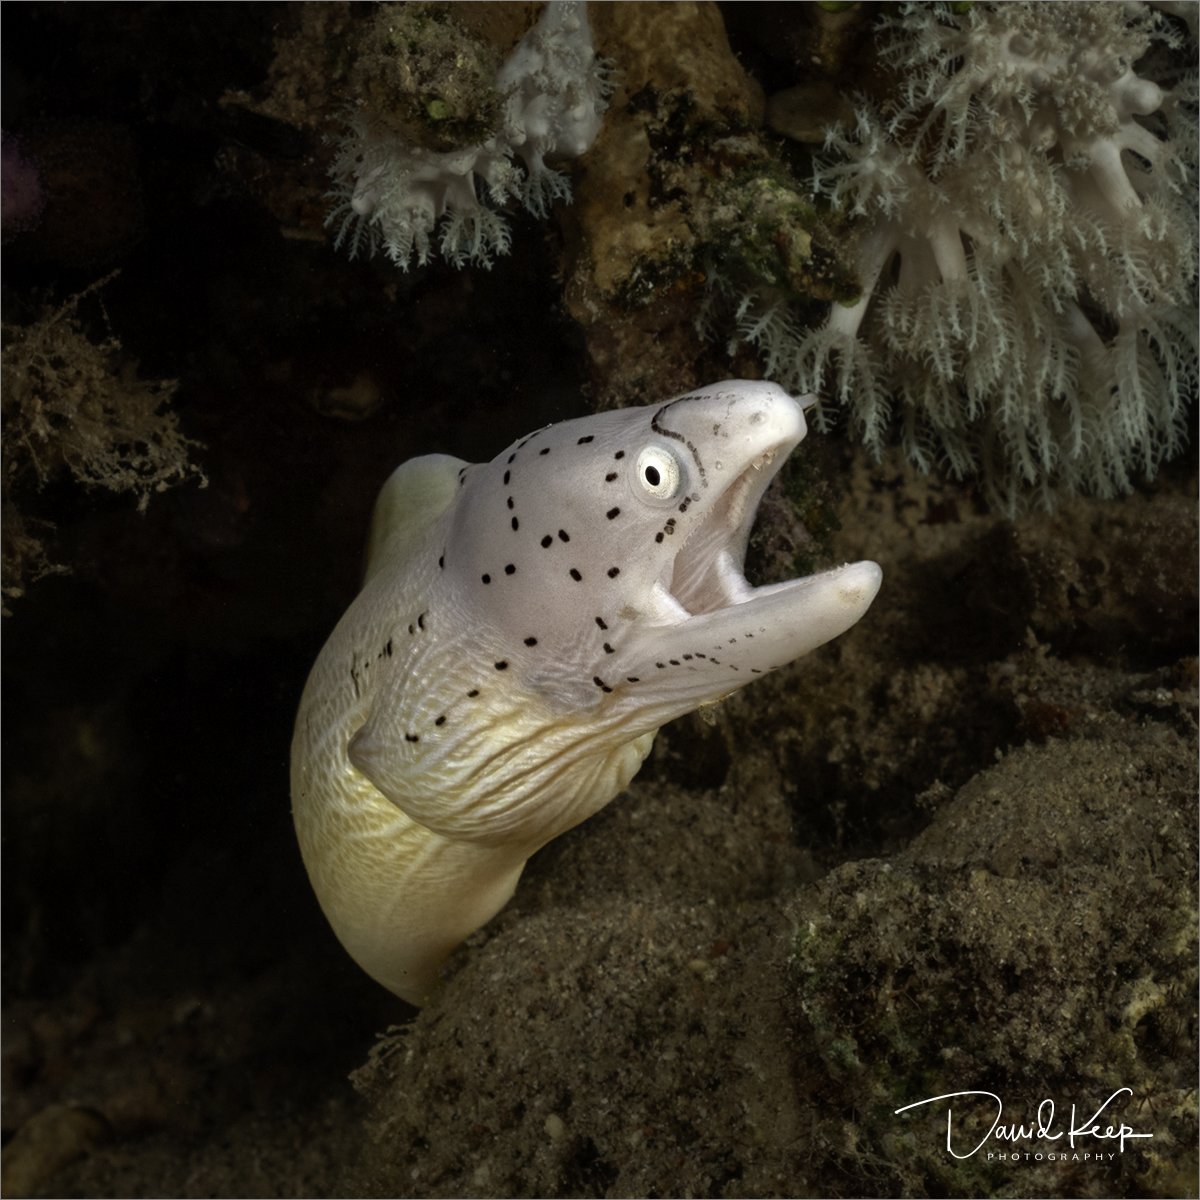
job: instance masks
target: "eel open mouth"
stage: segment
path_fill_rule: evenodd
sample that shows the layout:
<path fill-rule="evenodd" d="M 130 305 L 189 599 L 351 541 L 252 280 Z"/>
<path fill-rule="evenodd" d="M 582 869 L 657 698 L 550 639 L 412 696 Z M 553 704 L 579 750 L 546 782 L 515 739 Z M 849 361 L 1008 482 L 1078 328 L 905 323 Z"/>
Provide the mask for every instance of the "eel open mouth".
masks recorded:
<path fill-rule="evenodd" d="M 879 589 L 882 573 L 875 562 L 851 563 L 805 577 L 754 587 L 744 577 L 745 550 L 763 495 L 807 430 L 801 405 L 773 384 L 739 384 L 726 395 L 717 384 L 690 409 L 688 396 L 677 401 L 657 431 L 687 439 L 689 447 L 703 446 L 703 464 L 697 460 L 698 489 L 692 492 L 676 535 L 682 542 L 657 579 L 646 620 L 632 626 L 617 658 L 604 664 L 612 676 L 629 680 L 628 702 L 637 706 L 640 721 L 660 723 L 702 704 L 713 702 L 768 672 L 788 664 L 850 628 L 867 611 Z"/>
<path fill-rule="evenodd" d="M 687 536 L 662 581 L 663 588 L 687 616 L 706 614 L 750 600 L 756 591 L 746 580 L 743 570 L 746 549 L 761 498 L 800 438 L 788 436 L 752 459 L 718 495 L 701 522 Z"/>

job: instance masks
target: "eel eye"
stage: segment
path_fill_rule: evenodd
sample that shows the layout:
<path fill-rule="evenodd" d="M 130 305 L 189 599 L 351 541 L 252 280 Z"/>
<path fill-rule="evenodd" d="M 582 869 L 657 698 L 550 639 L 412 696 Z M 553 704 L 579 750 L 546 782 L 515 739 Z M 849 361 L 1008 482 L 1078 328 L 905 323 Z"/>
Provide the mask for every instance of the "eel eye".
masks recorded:
<path fill-rule="evenodd" d="M 638 486 L 647 498 L 664 501 L 674 498 L 682 488 L 683 472 L 681 463 L 667 448 L 657 445 L 650 445 L 643 448 L 638 456 L 635 472 Z"/>

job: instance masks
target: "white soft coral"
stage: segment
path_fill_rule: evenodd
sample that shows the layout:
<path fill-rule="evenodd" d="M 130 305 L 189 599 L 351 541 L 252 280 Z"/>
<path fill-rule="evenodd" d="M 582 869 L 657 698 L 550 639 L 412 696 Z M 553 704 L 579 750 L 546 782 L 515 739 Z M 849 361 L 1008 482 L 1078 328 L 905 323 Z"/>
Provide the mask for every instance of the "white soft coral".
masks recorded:
<path fill-rule="evenodd" d="M 854 130 L 831 129 L 816 181 L 835 206 L 864 219 L 855 262 L 864 292 L 854 306 L 835 306 L 823 327 L 772 352 L 779 381 L 800 390 L 830 391 L 853 412 L 866 441 L 878 450 L 893 412 L 899 415 L 906 450 L 925 469 L 942 456 L 957 474 L 980 473 L 991 498 L 1011 511 L 1031 492 L 1047 503 L 1059 489 L 1109 495 L 1129 489 L 1133 469 L 1148 473 L 1182 445 L 1184 410 L 1196 378 L 1194 155 L 1185 119 L 1192 106 L 1182 87 L 1172 96 L 1134 69 L 1154 43 L 1175 41 L 1164 20 L 1143 6 L 1098 3 L 973 5 L 963 14 L 943 5 L 909 4 L 885 28 L 882 56 L 903 75 L 898 101 L 884 113 L 862 104 Z"/>
<path fill-rule="evenodd" d="M 332 168 L 337 202 L 326 223 L 338 226 L 334 245 L 348 244 L 351 257 L 381 248 L 401 268 L 429 262 L 437 249 L 452 264 L 490 266 L 494 256 L 508 253 L 511 236 L 501 209 L 510 199 L 518 199 L 536 216 L 545 217 L 553 201 L 570 199 L 569 180 L 545 162 L 546 157 L 574 158 L 587 152 L 599 129 L 608 91 L 604 67 L 595 56 L 584 1 L 549 0 L 537 24 L 518 44 L 498 71 L 494 87 L 503 99 L 503 115 L 497 133 L 478 144 L 445 152 L 413 145 L 367 113 L 355 117 Z"/>

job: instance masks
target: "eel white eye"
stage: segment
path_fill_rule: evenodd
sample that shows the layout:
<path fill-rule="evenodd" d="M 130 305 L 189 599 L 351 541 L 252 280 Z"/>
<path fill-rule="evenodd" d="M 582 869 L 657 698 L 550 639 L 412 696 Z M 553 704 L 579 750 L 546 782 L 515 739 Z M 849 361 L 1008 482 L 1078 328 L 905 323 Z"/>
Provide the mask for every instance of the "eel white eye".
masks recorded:
<path fill-rule="evenodd" d="M 635 472 L 638 488 L 649 498 L 662 501 L 674 498 L 681 489 L 683 474 L 682 466 L 676 456 L 663 446 L 650 445 L 643 448 L 638 455 Z"/>

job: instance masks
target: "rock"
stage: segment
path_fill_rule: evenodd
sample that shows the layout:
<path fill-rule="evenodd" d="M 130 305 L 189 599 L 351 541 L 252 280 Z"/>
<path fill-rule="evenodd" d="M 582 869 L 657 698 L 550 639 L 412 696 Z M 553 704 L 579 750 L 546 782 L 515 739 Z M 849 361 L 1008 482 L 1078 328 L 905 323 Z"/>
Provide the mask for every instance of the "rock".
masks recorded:
<path fill-rule="evenodd" d="M 2 1190 L 5 1197 L 23 1197 L 35 1195 L 62 1168 L 86 1155 L 108 1136 L 108 1123 L 100 1114 L 92 1110 L 63 1104 L 52 1104 L 41 1110 L 20 1128 L 5 1148 L 2 1165 Z"/>

